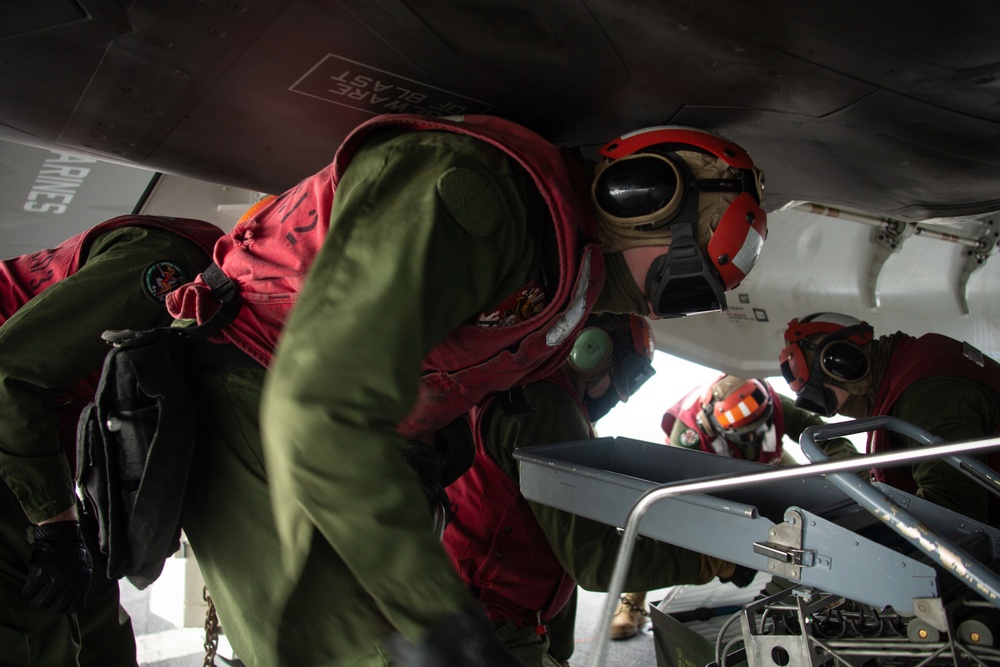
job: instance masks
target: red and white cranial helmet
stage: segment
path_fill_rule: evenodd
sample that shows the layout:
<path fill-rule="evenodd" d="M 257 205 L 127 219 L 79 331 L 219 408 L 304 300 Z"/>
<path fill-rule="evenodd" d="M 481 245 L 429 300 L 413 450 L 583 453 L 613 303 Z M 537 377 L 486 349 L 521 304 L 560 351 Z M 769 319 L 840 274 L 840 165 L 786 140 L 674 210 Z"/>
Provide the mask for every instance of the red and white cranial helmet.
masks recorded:
<path fill-rule="evenodd" d="M 801 319 L 796 318 L 789 322 L 784 335 L 785 346 L 778 356 L 783 377 L 797 396 L 795 405 L 829 417 L 834 411 L 837 402 L 823 385 L 827 383 L 848 387 L 864 381 L 868 375 L 871 365 L 863 346 L 873 339 L 874 331 L 868 323 L 848 315 L 827 312 L 812 314 Z"/>
<path fill-rule="evenodd" d="M 714 133 L 687 127 L 657 126 L 622 135 L 598 150 L 608 160 L 600 166 L 592 186 L 592 196 L 599 215 L 606 252 L 638 245 L 670 245 L 669 251 L 653 262 L 646 279 L 646 292 L 656 316 L 677 317 L 698 313 L 725 310 L 725 292 L 739 285 L 756 263 L 767 234 L 767 217 L 761 206 L 763 191 L 763 175 L 743 148 Z"/>

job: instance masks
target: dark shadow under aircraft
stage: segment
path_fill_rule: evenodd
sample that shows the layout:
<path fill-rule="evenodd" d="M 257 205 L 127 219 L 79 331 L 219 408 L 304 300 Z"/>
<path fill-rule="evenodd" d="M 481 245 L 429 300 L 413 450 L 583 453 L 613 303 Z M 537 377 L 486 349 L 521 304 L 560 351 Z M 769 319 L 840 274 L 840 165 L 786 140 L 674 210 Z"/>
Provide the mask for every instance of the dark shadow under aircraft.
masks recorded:
<path fill-rule="evenodd" d="M 990 354 L 1000 354 L 1000 266 L 994 258 L 1000 220 L 1000 4 L 975 0 L 812 3 L 634 0 L 343 0 L 42 0 L 7 5 L 0 28 L 0 139 L 250 192 L 279 192 L 328 163 L 347 131 L 376 114 L 399 112 L 439 115 L 489 113 L 521 122 L 558 144 L 592 149 L 626 130 L 665 123 L 716 130 L 745 146 L 767 173 L 765 207 L 772 215 L 770 238 L 754 272 L 731 298 L 729 312 L 657 323 L 660 348 L 708 365 L 746 373 L 775 374 L 780 333 L 788 319 L 822 309 L 849 312 L 873 322 L 878 333 L 937 331 L 969 340 Z M 29 218 L 42 221 L 50 212 L 28 211 Z M 32 225 L 20 224 L 11 234 L 27 234 Z"/>

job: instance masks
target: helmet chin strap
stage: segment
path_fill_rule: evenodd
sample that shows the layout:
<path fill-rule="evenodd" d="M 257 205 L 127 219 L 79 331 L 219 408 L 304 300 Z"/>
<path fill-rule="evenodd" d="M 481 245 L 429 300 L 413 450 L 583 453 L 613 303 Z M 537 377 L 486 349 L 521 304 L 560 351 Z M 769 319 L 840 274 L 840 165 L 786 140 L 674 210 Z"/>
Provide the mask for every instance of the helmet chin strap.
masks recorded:
<path fill-rule="evenodd" d="M 715 437 L 716 434 L 715 427 L 707 413 L 704 404 L 695 417 L 698 423 L 709 437 Z M 710 408 L 711 404 L 709 404 L 709 410 Z"/>

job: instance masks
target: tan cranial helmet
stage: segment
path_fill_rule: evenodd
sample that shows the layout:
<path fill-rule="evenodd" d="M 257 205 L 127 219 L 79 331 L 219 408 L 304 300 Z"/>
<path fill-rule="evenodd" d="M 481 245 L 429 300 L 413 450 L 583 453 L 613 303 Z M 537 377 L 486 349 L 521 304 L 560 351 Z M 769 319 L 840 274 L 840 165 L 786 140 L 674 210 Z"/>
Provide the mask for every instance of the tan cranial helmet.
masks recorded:
<path fill-rule="evenodd" d="M 670 245 L 669 251 L 654 261 L 646 278 L 646 290 L 656 315 L 670 317 L 722 310 L 726 307 L 724 291 L 735 288 L 753 268 L 767 234 L 767 217 L 760 205 L 763 193 L 763 176 L 744 149 L 716 134 L 687 127 L 657 126 L 623 135 L 598 150 L 607 159 L 598 166 L 591 190 L 600 222 L 600 232 L 606 253 L 639 246 Z"/>

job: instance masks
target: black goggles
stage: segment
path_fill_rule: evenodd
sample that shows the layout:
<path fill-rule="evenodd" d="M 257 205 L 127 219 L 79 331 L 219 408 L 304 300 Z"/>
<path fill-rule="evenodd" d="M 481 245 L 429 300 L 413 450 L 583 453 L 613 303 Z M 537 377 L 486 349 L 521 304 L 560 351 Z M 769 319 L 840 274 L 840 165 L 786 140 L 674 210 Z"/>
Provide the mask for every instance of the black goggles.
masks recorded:
<path fill-rule="evenodd" d="M 849 382 L 858 381 L 868 373 L 869 363 L 866 355 L 860 347 L 846 338 L 856 335 L 858 327 L 852 326 L 840 330 L 830 334 L 818 343 L 813 343 L 804 339 L 798 342 L 800 348 L 813 352 L 813 359 L 810 370 L 810 379 L 821 373 L 833 378 Z"/>
<path fill-rule="evenodd" d="M 857 381 L 864 377 L 868 371 L 869 365 L 868 360 L 863 351 L 856 345 L 847 341 L 834 341 L 824 346 L 818 357 L 822 370 L 833 377 L 847 381 Z"/>
<path fill-rule="evenodd" d="M 656 372 L 648 358 L 629 347 L 616 346 L 615 359 L 611 372 L 611 385 L 603 395 L 595 398 L 585 394 L 584 398 L 586 403 L 590 420 L 595 422 L 605 416 L 617 405 L 621 402 L 626 402 Z M 621 347 L 622 351 L 616 351 Z"/>
<path fill-rule="evenodd" d="M 652 230 L 668 225 L 683 204 L 687 194 L 703 191 L 714 192 L 749 193 L 758 205 L 763 187 L 760 174 L 752 169 L 737 169 L 735 177 L 720 179 L 697 179 L 686 162 L 673 151 L 650 149 L 644 152 L 617 159 L 599 173 L 593 185 L 594 200 L 603 215 L 611 219 L 636 221 L 638 230 Z"/>
<path fill-rule="evenodd" d="M 641 229 L 655 229 L 669 223 L 684 197 L 682 167 L 672 159 L 655 153 L 646 153 L 622 158 L 612 163 L 599 174 L 594 184 L 594 198 L 598 207 L 606 217 L 619 220 L 633 220 L 649 223 L 636 228 Z"/>

